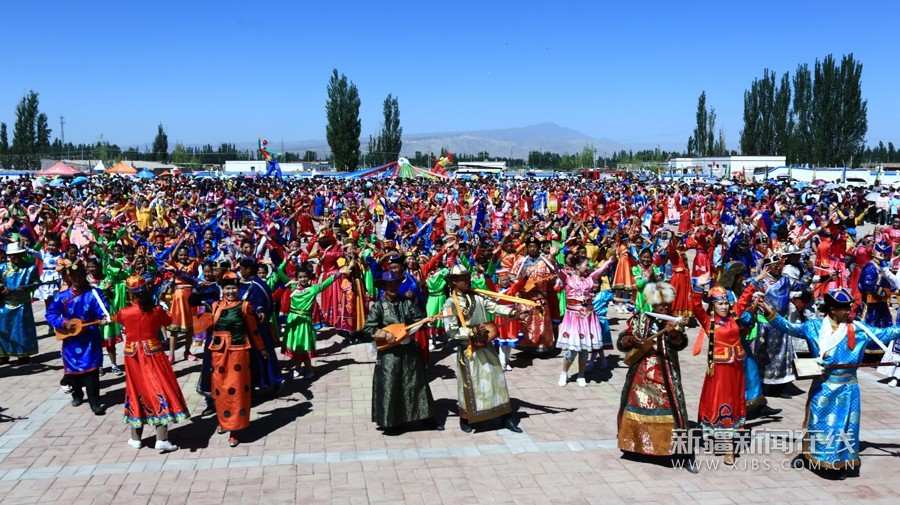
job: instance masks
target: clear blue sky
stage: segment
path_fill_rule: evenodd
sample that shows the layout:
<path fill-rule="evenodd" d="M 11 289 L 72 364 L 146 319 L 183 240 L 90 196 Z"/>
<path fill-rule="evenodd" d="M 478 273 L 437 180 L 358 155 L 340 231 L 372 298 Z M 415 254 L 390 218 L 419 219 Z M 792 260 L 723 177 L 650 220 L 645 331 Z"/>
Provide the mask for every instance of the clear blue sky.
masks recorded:
<path fill-rule="evenodd" d="M 333 67 L 348 76 L 360 89 L 363 141 L 378 128 L 383 100 L 388 93 L 398 96 L 404 132 L 415 133 L 512 127 L 548 121 L 637 147 L 658 145 L 683 149 L 693 128 L 697 96 L 706 89 L 709 105 L 715 107 L 729 147 L 737 148 L 742 121 L 743 93 L 764 68 L 793 72 L 798 63 L 851 52 L 863 63 L 863 92 L 869 107 L 868 143 L 891 140 L 900 145 L 900 64 L 896 34 L 900 5 L 894 2 L 727 2 L 632 1 L 628 2 L 469 1 L 319 2 L 302 1 L 212 2 L 159 0 L 155 2 L 10 2 L 2 8 L 6 21 L 0 34 L 4 68 L 0 84 L 0 120 L 12 127 L 16 102 L 31 88 L 40 94 L 41 110 L 49 115 L 54 138 L 59 132 L 59 115 L 66 116 L 66 141 L 95 142 L 101 134 L 123 147 L 152 142 L 157 123 L 165 125 L 171 142 L 202 143 L 254 141 L 259 134 L 273 142 L 324 138 L 326 85 Z"/>

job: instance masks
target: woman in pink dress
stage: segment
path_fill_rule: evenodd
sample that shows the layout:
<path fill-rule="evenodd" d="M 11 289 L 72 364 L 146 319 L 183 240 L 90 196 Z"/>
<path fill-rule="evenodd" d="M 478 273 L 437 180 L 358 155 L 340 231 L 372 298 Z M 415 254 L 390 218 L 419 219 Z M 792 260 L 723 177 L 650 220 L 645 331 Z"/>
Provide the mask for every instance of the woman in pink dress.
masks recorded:
<path fill-rule="evenodd" d="M 559 335 L 556 346 L 566 352 L 558 384 L 564 387 L 568 380 L 568 372 L 577 354 L 579 363 L 578 386 L 586 387 L 584 375 L 589 353 L 603 348 L 602 335 L 597 317 L 592 306 L 594 282 L 612 265 L 612 259 L 608 260 L 592 273 L 590 269 L 590 261 L 586 256 L 576 257 L 573 270 L 557 270 L 558 274 L 565 284 L 566 312 L 559 328 Z"/>

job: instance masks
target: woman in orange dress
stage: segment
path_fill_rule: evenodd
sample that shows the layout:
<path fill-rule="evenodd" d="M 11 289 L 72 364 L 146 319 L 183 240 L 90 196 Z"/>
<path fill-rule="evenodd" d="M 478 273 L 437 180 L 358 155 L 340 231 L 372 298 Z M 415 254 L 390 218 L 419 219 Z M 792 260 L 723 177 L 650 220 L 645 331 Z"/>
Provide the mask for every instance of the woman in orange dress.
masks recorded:
<path fill-rule="evenodd" d="M 232 274 L 218 281 L 223 293 L 223 299 L 213 305 L 213 336 L 208 348 L 211 355 L 212 367 L 211 388 L 216 407 L 219 434 L 230 431 L 229 443 L 232 448 L 238 445 L 237 432 L 249 426 L 250 420 L 251 392 L 250 351 L 251 345 L 258 350 L 264 359 L 270 359 L 258 332 L 256 318 L 249 303 L 240 300 L 238 296 L 239 289 L 236 277 Z"/>
<path fill-rule="evenodd" d="M 637 264 L 630 253 L 627 236 L 622 236 L 616 250 L 617 264 L 613 280 L 613 289 L 620 292 L 627 291 L 633 291 L 635 288 L 635 280 L 631 269 Z"/>
<path fill-rule="evenodd" d="M 185 421 L 190 416 L 181 390 L 175 377 L 171 364 L 167 362 L 163 345 L 158 338 L 160 329 L 171 323 L 170 315 L 154 301 L 153 291 L 140 275 L 131 275 L 125 282 L 131 303 L 116 314 L 115 319 L 121 326 L 125 336 L 124 363 L 128 373 L 126 377 L 124 420 L 132 429 L 128 445 L 139 450 L 142 445 L 141 438 L 144 425 L 154 426 L 156 433 L 155 449 L 165 452 L 176 451 L 178 447 L 169 442 L 167 437 L 169 424 Z"/>
<path fill-rule="evenodd" d="M 200 261 L 196 258 L 191 258 L 187 247 L 179 247 L 175 256 L 176 260 L 163 268 L 171 273 L 173 294 L 169 311 L 172 321 L 168 327 L 170 338 L 169 354 L 170 364 L 175 362 L 175 348 L 179 336 L 184 335 L 184 358 L 194 362 L 196 358 L 190 351 L 193 340 L 193 321 L 197 314 L 197 308 L 190 305 L 188 299 L 193 289 L 194 283 L 199 271 Z"/>

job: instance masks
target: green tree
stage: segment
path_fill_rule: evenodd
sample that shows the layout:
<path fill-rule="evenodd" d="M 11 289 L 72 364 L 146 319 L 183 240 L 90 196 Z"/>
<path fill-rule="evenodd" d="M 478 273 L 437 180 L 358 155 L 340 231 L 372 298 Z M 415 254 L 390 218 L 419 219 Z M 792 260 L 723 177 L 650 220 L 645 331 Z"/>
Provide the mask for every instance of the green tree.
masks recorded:
<path fill-rule="evenodd" d="M 709 139 L 708 132 L 708 114 L 706 106 L 706 95 L 704 90 L 699 97 L 696 115 L 696 126 L 692 135 L 688 141 L 688 147 L 689 155 L 706 156 L 710 147 L 708 144 Z"/>
<path fill-rule="evenodd" d="M 836 125 L 837 138 L 835 140 L 835 156 L 831 163 L 838 166 L 852 165 L 854 157 L 858 157 L 864 147 L 867 130 L 867 101 L 862 98 L 861 80 L 862 64 L 854 60 L 853 53 L 842 57 L 840 71 L 839 108 L 840 112 L 839 119 Z M 887 149 L 883 154 L 887 157 Z"/>
<path fill-rule="evenodd" d="M 168 162 L 168 138 L 161 122 L 158 126 L 158 131 L 152 146 L 151 161 L 160 161 L 164 163 Z"/>
<path fill-rule="evenodd" d="M 0 168 L 7 168 L 7 164 L 9 152 L 10 152 L 9 145 L 7 126 L 5 122 L 0 123 Z"/>
<path fill-rule="evenodd" d="M 317 161 L 317 154 L 315 151 L 307 150 L 304 155 L 303 160 L 305 162 L 312 162 Z"/>
<path fill-rule="evenodd" d="M 326 137 L 334 159 L 334 166 L 336 170 L 352 170 L 358 167 L 360 155 L 360 144 L 361 122 L 359 118 L 359 111 L 361 103 L 356 86 L 343 74 L 339 75 L 335 68 L 327 86 L 326 118 L 327 116 Z"/>
<path fill-rule="evenodd" d="M 806 163 L 812 163 L 813 141 L 812 127 L 813 123 L 813 111 L 812 78 L 807 64 L 799 64 L 793 78 L 793 113 L 795 124 L 792 137 L 792 154 L 788 162 L 797 164 Z"/>
<path fill-rule="evenodd" d="M 176 142 L 176 143 L 171 154 L 171 160 L 173 164 L 180 165 L 187 165 L 191 163 L 192 159 L 192 153 L 189 152 L 181 142 Z"/>
<path fill-rule="evenodd" d="M 784 155 L 787 157 L 792 157 L 792 146 L 794 123 L 790 107 L 791 101 L 790 75 L 786 71 L 781 78 L 780 84 L 774 94 L 773 111 L 773 150 L 770 154 Z"/>
<path fill-rule="evenodd" d="M 594 154 L 596 151 L 592 144 L 587 144 L 583 149 L 581 154 L 581 158 L 579 163 L 580 167 L 587 168 L 592 168 L 594 165 Z"/>
<path fill-rule="evenodd" d="M 14 127 L 11 152 L 21 157 L 23 168 L 36 169 L 40 167 L 39 159 L 36 155 L 36 122 L 38 114 L 38 93 L 31 91 L 20 100 L 16 110 L 16 121 Z"/>
<path fill-rule="evenodd" d="M 380 136 L 381 144 L 381 150 L 384 155 L 383 160 L 384 163 L 395 161 L 399 158 L 399 155 L 402 148 L 402 128 L 400 124 L 398 99 L 389 94 L 384 101 L 383 106 L 384 122 Z"/>
<path fill-rule="evenodd" d="M 2 164 L 6 162 L 6 157 L 9 153 L 9 145 L 7 127 L 6 123 L 2 122 L 0 125 L 0 166 L 6 166 Z"/>
<path fill-rule="evenodd" d="M 47 115 L 43 113 L 38 113 L 36 124 L 35 147 L 36 151 L 40 154 L 45 154 L 49 152 L 51 146 L 50 141 L 50 134 L 52 130 L 49 128 Z"/>

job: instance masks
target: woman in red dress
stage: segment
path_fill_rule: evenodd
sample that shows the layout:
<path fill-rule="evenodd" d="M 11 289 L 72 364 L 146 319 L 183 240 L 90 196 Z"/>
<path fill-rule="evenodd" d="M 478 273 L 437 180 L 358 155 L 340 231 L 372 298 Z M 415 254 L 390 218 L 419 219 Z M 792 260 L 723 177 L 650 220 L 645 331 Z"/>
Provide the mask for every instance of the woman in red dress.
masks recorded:
<path fill-rule="evenodd" d="M 699 292 L 692 297 L 694 314 L 701 326 L 701 332 L 697 339 L 693 350 L 695 355 L 700 353 L 704 333 L 710 338 L 707 359 L 707 370 L 700 398 L 698 419 L 705 433 L 711 431 L 717 441 L 727 437 L 721 437 L 720 433 L 724 432 L 732 434 L 743 427 L 746 416 L 745 383 L 743 362 L 745 355 L 740 328 L 737 321 L 744 312 L 755 313 L 755 305 L 748 307 L 755 291 L 753 286 L 746 288 L 732 310 L 727 291 L 723 287 L 716 286 L 709 291 L 709 313 L 703 309 Z M 735 455 L 734 444 L 730 444 L 730 450 L 726 450 L 724 461 L 728 466 L 734 464 Z"/>
<path fill-rule="evenodd" d="M 351 330 L 350 319 L 346 313 L 346 305 L 344 304 L 345 294 L 340 283 L 333 283 L 321 294 L 321 310 L 324 316 L 324 322 L 327 326 L 342 330 Z M 328 232 L 320 236 L 317 240 L 319 248 L 319 255 L 320 261 L 319 266 L 320 282 L 337 273 L 340 268 L 337 261 L 344 256 L 343 248 L 337 243 L 332 233 Z"/>
<path fill-rule="evenodd" d="M 153 293 L 143 278 L 133 274 L 125 282 L 132 303 L 118 312 L 114 318 L 122 327 L 125 338 L 124 363 L 128 372 L 126 378 L 124 420 L 131 428 L 131 437 L 127 444 L 136 449 L 141 449 L 141 438 L 144 425 L 155 426 L 156 434 L 155 449 L 167 452 L 178 450 L 177 446 L 170 443 L 167 438 L 168 424 L 182 422 L 190 417 L 183 395 L 177 382 L 171 365 L 166 358 L 165 349 L 158 337 L 160 329 L 172 323 L 168 313 L 154 302 Z"/>
<path fill-rule="evenodd" d="M 679 234 L 670 239 L 668 247 L 668 258 L 672 266 L 672 273 L 670 284 L 676 289 L 676 297 L 671 306 L 673 316 L 688 317 L 692 314 L 691 303 L 691 296 L 692 290 L 691 275 L 688 269 L 688 261 L 685 252 L 685 245 L 683 239 Z"/>

